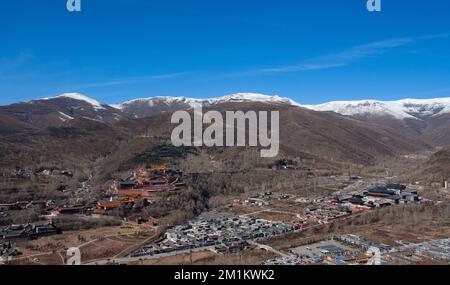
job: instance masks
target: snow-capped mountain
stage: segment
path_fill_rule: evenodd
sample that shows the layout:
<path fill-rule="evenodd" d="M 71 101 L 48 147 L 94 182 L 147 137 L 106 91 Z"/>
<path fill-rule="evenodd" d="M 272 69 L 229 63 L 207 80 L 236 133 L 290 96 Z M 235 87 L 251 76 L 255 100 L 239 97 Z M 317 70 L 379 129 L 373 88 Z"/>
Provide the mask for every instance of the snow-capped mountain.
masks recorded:
<path fill-rule="evenodd" d="M 42 100 L 51 100 L 66 99 L 84 102 L 88 104 L 93 108 L 98 111 L 99 110 L 105 110 L 107 105 L 103 104 L 96 100 L 79 93 L 65 93 L 58 96 L 45 98 L 41 99 Z"/>
<path fill-rule="evenodd" d="M 155 116 L 167 112 L 172 112 L 180 110 L 187 110 L 197 106 L 203 106 L 205 107 L 224 103 L 255 102 L 260 102 L 274 104 L 286 104 L 300 106 L 299 104 L 287 98 L 251 93 L 239 93 L 217 98 L 202 99 L 198 99 L 182 97 L 155 97 L 131 100 L 118 105 L 109 105 L 79 93 L 65 93 L 57 96 L 44 98 L 27 102 L 21 102 L 6 106 L 0 106 L 0 131 L 8 132 L 23 129 L 28 129 L 59 126 L 78 118 L 86 118 L 103 122 L 115 122 L 127 118 L 142 118 Z"/>
<path fill-rule="evenodd" d="M 283 104 L 305 108 L 317 111 L 335 112 L 345 116 L 362 117 L 389 117 L 401 120 L 408 119 L 413 119 L 422 120 L 429 117 L 439 116 L 443 114 L 450 113 L 450 98 L 426 99 L 406 99 L 395 101 L 380 101 L 372 100 L 331 102 L 318 105 L 302 105 L 288 98 L 277 96 L 273 96 L 255 93 L 239 93 L 216 98 L 200 99 L 181 97 L 154 97 L 131 100 L 119 105 L 113 106 L 135 117 L 140 117 L 151 116 L 163 112 L 170 112 L 182 109 L 189 109 L 197 106 L 201 106 L 205 107 L 224 103 L 255 102 L 260 102 L 274 104 Z"/>
<path fill-rule="evenodd" d="M 160 97 L 162 96 L 155 97 L 143 98 L 131 100 L 119 105 L 113 105 L 120 109 L 126 108 L 128 106 L 134 104 L 146 104 L 151 107 L 155 106 L 157 104 L 161 104 L 163 103 L 168 105 L 173 104 L 185 104 L 191 107 L 202 106 L 207 106 L 224 103 L 233 102 L 253 102 L 274 103 L 278 103 L 294 105 L 300 106 L 299 104 L 290 99 L 277 96 L 273 96 L 256 93 L 238 93 L 216 98 L 200 99 L 181 97 Z"/>
<path fill-rule="evenodd" d="M 258 102 L 274 104 L 286 104 L 296 106 L 302 106 L 294 101 L 288 98 L 277 96 L 266 95 L 257 93 L 238 93 L 236 94 L 229 95 L 222 97 L 209 99 L 205 99 L 206 105 L 212 105 L 231 102 Z"/>
<path fill-rule="evenodd" d="M 334 112 L 346 116 L 350 116 L 363 121 L 392 127 L 399 129 L 409 128 L 415 133 L 421 133 L 432 125 L 433 129 L 437 126 L 442 126 L 446 122 L 446 113 L 450 118 L 450 98 L 430 99 L 406 99 L 395 101 L 379 101 L 373 100 L 333 102 L 317 105 L 302 105 L 288 98 L 254 93 L 238 93 L 216 98 L 201 99 L 182 97 L 154 97 L 131 100 L 117 105 L 108 105 L 79 93 L 66 93 L 55 97 L 51 97 L 25 102 L 18 103 L 7 106 L 0 106 L 0 118 L 7 123 L 4 128 L 19 129 L 38 127 L 58 126 L 74 119 L 83 117 L 104 122 L 114 122 L 126 118 L 142 118 L 156 116 L 162 113 L 191 109 L 198 106 L 207 107 L 227 103 L 257 102 L 295 106 L 323 112 Z"/>
<path fill-rule="evenodd" d="M 418 138 L 432 145 L 447 145 L 450 141 L 450 98 L 438 98 L 436 99 L 405 99 L 394 101 L 378 101 L 374 100 L 352 101 L 332 102 L 319 105 L 307 106 L 302 106 L 317 111 L 334 112 L 343 115 L 352 117 L 366 123 L 374 124 L 393 129 L 400 135 Z"/>
<path fill-rule="evenodd" d="M 317 111 L 326 111 L 338 113 L 342 115 L 358 117 L 376 117 L 389 116 L 400 120 L 409 119 L 418 119 L 420 120 L 431 117 L 436 117 L 445 114 L 450 113 L 450 98 L 439 98 L 437 99 L 406 99 L 395 101 L 378 101 L 374 100 L 352 101 L 341 101 L 333 102 L 317 105 L 309 105 L 304 107 Z"/>
<path fill-rule="evenodd" d="M 125 114 L 132 117 L 143 117 L 156 115 L 161 113 L 194 108 L 198 106 L 206 107 L 225 103 L 258 102 L 273 104 L 283 104 L 305 108 L 317 111 L 333 112 L 347 116 L 373 118 L 388 116 L 399 120 L 408 119 L 416 119 L 420 120 L 445 114 L 450 113 L 450 98 L 424 99 L 406 99 L 395 101 L 364 100 L 360 101 L 338 101 L 315 105 L 302 105 L 288 98 L 254 93 L 240 93 L 214 98 L 201 99 L 182 97 L 173 97 L 163 96 L 135 99 L 116 105 L 108 105 L 79 93 L 65 93 L 58 96 L 45 98 L 28 102 L 24 102 L 2 107 L 1 109 L 14 111 L 16 115 L 24 117 L 28 122 L 33 114 L 39 114 L 43 112 L 42 108 L 55 111 L 59 114 L 60 120 L 64 121 L 83 116 L 99 119 L 112 116 L 117 120 L 120 116 Z"/>
<path fill-rule="evenodd" d="M 125 102 L 119 105 L 113 105 L 113 106 L 134 117 L 138 118 L 151 116 L 165 112 L 173 112 L 179 110 L 189 109 L 200 106 L 206 107 L 226 103 L 261 102 L 259 103 L 278 104 L 284 104 L 296 106 L 300 106 L 301 105 L 290 99 L 277 96 L 272 96 L 254 93 L 238 93 L 236 94 L 228 95 L 223 97 L 202 99 L 189 98 L 185 97 L 154 97 L 137 99 Z"/>
<path fill-rule="evenodd" d="M 59 115 L 59 119 L 63 122 L 76 118 L 83 117 L 107 122 L 116 121 L 122 118 L 122 112 L 106 104 L 100 102 L 94 99 L 78 93 L 65 93 L 58 96 L 45 98 L 39 100 L 31 101 L 31 105 L 44 105 L 55 109 L 53 110 Z"/>
<path fill-rule="evenodd" d="M 101 103 L 84 95 L 76 93 L 66 93 L 55 97 L 51 97 L 35 100 L 28 102 L 21 102 L 6 106 L 0 106 L 0 118 L 7 123 L 1 124 L 5 132 L 12 131 L 19 129 L 28 129 L 48 127 L 59 126 L 74 119 L 83 117 L 104 122 L 112 122 L 117 121 L 125 116 L 122 112 L 106 104 Z"/>

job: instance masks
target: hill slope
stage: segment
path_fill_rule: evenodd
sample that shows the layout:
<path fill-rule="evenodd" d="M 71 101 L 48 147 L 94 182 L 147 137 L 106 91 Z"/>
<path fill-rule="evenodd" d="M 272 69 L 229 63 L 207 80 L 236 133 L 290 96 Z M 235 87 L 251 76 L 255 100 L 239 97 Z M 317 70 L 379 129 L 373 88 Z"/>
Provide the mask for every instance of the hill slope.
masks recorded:
<path fill-rule="evenodd" d="M 436 99 L 406 99 L 395 101 L 377 101 L 373 100 L 353 101 L 332 102 L 319 105 L 305 106 L 310 109 L 323 112 L 332 112 L 347 116 L 353 117 L 364 122 L 373 123 L 383 126 L 387 126 L 396 130 L 399 134 L 411 136 L 418 139 L 421 139 L 433 145 L 446 145 L 450 144 L 450 98 L 438 98 Z"/>
<path fill-rule="evenodd" d="M 49 127 L 62 125 L 64 122 L 83 117 L 109 122 L 116 121 L 124 117 L 121 112 L 112 107 L 80 94 L 73 93 L 69 93 L 54 97 L 41 99 L 28 102 L 23 102 L 14 104 L 7 106 L 0 106 L 0 131 L 8 132 L 19 131 L 23 129 L 32 129 Z"/>

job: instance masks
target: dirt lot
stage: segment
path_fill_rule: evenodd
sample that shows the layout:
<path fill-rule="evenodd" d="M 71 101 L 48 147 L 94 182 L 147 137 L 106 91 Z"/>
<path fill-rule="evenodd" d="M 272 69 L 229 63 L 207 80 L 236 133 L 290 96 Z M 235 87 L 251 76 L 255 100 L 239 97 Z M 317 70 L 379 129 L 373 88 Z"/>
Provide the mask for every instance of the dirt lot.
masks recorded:
<path fill-rule="evenodd" d="M 130 265 L 185 265 L 198 264 L 202 264 L 202 260 L 203 261 L 207 259 L 213 258 L 218 255 L 210 251 L 204 251 L 200 252 L 195 252 L 191 254 L 183 254 L 156 259 L 151 259 L 130 263 Z"/>
<path fill-rule="evenodd" d="M 287 222 L 287 223 L 291 222 L 296 219 L 297 215 L 293 213 L 283 212 L 281 212 L 270 210 L 267 211 L 258 213 L 252 216 L 259 219 L 263 219 L 272 221 Z"/>
<path fill-rule="evenodd" d="M 191 254 L 183 254 L 156 259 L 146 260 L 129 264 L 131 265 L 201 265 L 252 265 L 259 264 L 266 260 L 277 257 L 275 254 L 259 249 L 250 249 L 240 254 L 219 254 L 209 251 L 196 252 Z"/>
<path fill-rule="evenodd" d="M 419 243 L 439 239 L 445 239 L 450 237 L 450 231 L 449 227 L 445 228 L 438 228 L 430 224 L 429 226 L 415 230 L 411 228 L 400 226 L 382 226 L 378 228 L 374 229 L 373 226 L 367 227 L 363 227 L 359 228 L 354 232 L 359 235 L 360 235 L 364 238 L 372 240 L 381 243 L 387 244 L 392 246 L 396 245 L 396 241 L 403 241 L 413 243 Z"/>
<path fill-rule="evenodd" d="M 60 265 L 65 263 L 66 259 L 66 250 L 71 247 L 76 247 L 80 248 L 83 263 L 94 259 L 107 258 L 126 253 L 130 249 L 155 235 L 155 231 L 151 230 L 147 230 L 137 226 L 124 226 L 120 227 L 113 227 L 79 231 L 66 232 L 61 235 L 45 237 L 34 241 L 27 241 L 16 243 L 15 246 L 23 255 L 10 263 L 15 264 L 30 264 L 53 265 Z"/>
<path fill-rule="evenodd" d="M 238 215 L 250 215 L 258 218 L 276 221 L 291 222 L 296 219 L 298 214 L 303 215 L 306 211 L 307 203 L 296 202 L 297 196 L 292 195 L 290 199 L 284 200 L 273 199 L 269 200 L 270 205 L 262 206 L 250 206 L 241 204 L 234 204 L 234 207 L 232 208 L 232 212 Z"/>
<path fill-rule="evenodd" d="M 275 254 L 261 249 L 251 249 L 246 251 L 241 254 L 232 254 L 218 255 L 213 259 L 207 260 L 203 263 L 198 264 L 205 265 L 257 265 L 263 263 L 264 261 L 278 257 L 279 256 Z"/>

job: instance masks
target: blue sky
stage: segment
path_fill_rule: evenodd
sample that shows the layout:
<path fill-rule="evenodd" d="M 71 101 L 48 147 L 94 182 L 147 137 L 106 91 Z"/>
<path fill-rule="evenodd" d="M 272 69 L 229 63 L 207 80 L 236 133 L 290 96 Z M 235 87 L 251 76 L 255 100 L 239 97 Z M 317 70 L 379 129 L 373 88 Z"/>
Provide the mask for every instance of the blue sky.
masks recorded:
<path fill-rule="evenodd" d="M 216 97 L 239 92 L 255 92 L 289 97 L 301 103 L 312 104 L 335 100 L 375 99 L 390 100 L 408 97 L 419 98 L 450 97 L 450 0 L 382 0 L 382 13 L 369 13 L 366 9 L 366 0 L 112 0 L 82 0 L 82 13 L 69 13 L 66 9 L 66 0 L 16 0 L 1 2 L 0 10 L 0 105 L 50 96 L 65 92 L 79 92 L 107 103 L 117 103 L 138 97 L 165 96 Z"/>

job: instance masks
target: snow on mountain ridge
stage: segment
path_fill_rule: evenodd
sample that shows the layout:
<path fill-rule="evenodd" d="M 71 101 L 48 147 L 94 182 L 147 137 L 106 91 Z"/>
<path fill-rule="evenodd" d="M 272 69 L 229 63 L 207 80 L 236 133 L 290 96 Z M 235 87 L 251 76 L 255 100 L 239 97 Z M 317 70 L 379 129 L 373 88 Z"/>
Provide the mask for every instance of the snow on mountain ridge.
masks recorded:
<path fill-rule="evenodd" d="M 141 98 L 128 101 L 122 104 L 117 106 L 121 109 L 125 106 L 133 104 L 142 103 L 147 103 L 151 107 L 153 107 L 155 103 L 159 102 L 161 103 L 172 104 L 176 103 L 185 104 L 189 105 L 190 107 L 203 106 L 208 106 L 222 103 L 233 102 L 253 102 L 276 103 L 284 103 L 296 106 L 301 106 L 301 105 L 288 98 L 285 98 L 277 96 L 271 96 L 262 94 L 254 93 L 237 93 L 221 97 L 200 99 L 183 97 L 163 97 L 159 96 L 157 97 Z"/>
<path fill-rule="evenodd" d="M 96 111 L 100 110 L 104 110 L 103 104 L 96 100 L 86 96 L 82 94 L 76 93 L 66 93 L 53 97 L 44 98 L 41 100 L 51 100 L 56 99 L 67 98 L 80 101 L 83 101 L 91 105 Z"/>
<path fill-rule="evenodd" d="M 148 104 L 149 107 L 153 107 L 156 103 L 171 104 L 179 103 L 182 104 L 187 104 L 192 106 L 192 107 L 196 104 L 203 104 L 203 102 L 207 99 L 198 99 L 183 97 L 158 96 L 154 96 L 156 97 L 141 98 L 130 100 L 118 105 L 113 105 L 116 107 L 120 109 L 124 109 L 124 106 L 135 104 Z"/>
<path fill-rule="evenodd" d="M 294 101 L 288 98 L 282 97 L 275 95 L 273 96 L 256 93 L 235 93 L 237 94 L 233 94 L 222 97 L 210 99 L 212 102 L 222 103 L 223 102 L 255 102 L 278 103 L 285 103 L 296 106 L 301 106 L 301 105 Z"/>
<path fill-rule="evenodd" d="M 450 112 L 450 98 L 439 98 L 435 99 L 405 99 L 394 101 L 360 100 L 362 101 L 338 101 L 326 103 L 318 105 L 309 105 L 304 107 L 317 111 L 329 111 L 338 113 L 343 115 L 350 116 L 364 115 L 379 116 L 389 115 L 399 119 L 420 119 L 425 116 L 436 116 Z"/>
<path fill-rule="evenodd" d="M 422 99 L 403 99 L 395 101 L 366 100 L 354 101 L 338 101 L 315 105 L 302 105 L 288 98 L 277 96 L 273 96 L 256 93 L 237 93 L 221 97 L 200 99 L 196 98 L 161 96 L 135 99 L 116 105 L 108 105 L 112 107 L 123 111 L 127 107 L 135 105 L 152 107 L 177 105 L 185 106 L 192 108 L 199 106 L 208 106 L 231 102 L 257 102 L 283 104 L 301 107 L 317 111 L 322 111 L 333 112 L 348 116 L 391 116 L 398 119 L 416 119 L 420 120 L 426 117 L 436 116 L 450 112 L 450 98 Z M 105 109 L 107 105 L 79 93 L 66 93 L 55 97 L 45 98 L 42 100 L 48 100 L 60 98 L 68 98 L 83 101 L 90 104 L 96 111 Z"/>

